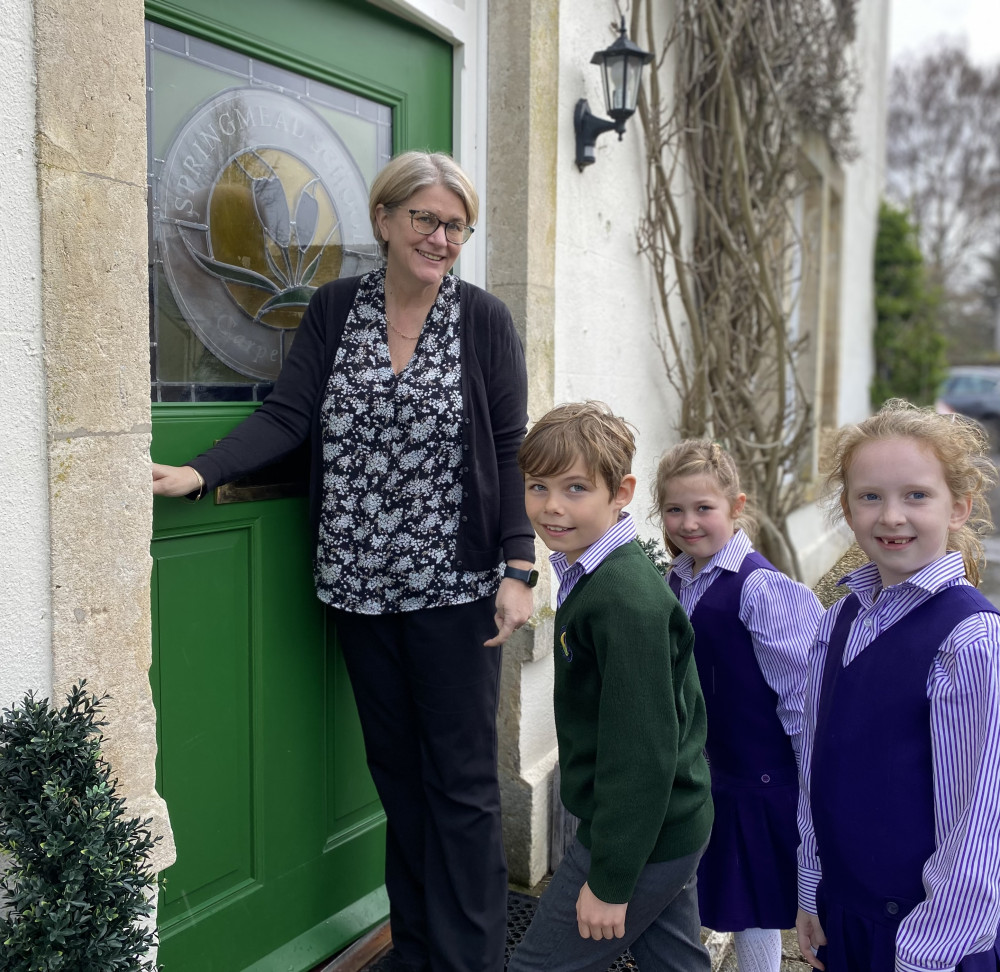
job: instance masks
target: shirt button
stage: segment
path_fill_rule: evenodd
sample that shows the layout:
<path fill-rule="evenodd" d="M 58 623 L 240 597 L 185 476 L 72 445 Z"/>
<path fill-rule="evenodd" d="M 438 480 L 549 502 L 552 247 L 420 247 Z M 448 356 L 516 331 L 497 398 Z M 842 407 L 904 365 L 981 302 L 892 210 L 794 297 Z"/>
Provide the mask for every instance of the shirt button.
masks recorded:
<path fill-rule="evenodd" d="M 872 627 L 873 623 L 871 618 L 866 618 L 863 623 L 863 626 L 870 629 Z"/>

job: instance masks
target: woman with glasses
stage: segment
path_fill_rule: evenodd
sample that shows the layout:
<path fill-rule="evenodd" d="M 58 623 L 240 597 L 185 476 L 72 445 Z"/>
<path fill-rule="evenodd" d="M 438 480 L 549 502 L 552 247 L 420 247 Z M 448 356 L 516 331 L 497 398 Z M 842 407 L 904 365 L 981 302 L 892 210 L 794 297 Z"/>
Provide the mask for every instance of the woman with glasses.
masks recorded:
<path fill-rule="evenodd" d="M 386 814 L 386 877 L 393 940 L 392 969 L 464 972 L 502 972 L 506 930 L 506 866 L 502 845 L 495 727 L 502 642 L 531 615 L 534 548 L 516 456 L 527 422 L 525 357 L 505 304 L 449 273 L 478 216 L 478 197 L 467 175 L 446 155 L 408 152 L 392 160 L 373 181 L 369 216 L 386 265 L 361 277 L 340 279 L 319 288 L 308 306 L 279 379 L 263 406 L 216 446 L 181 468 L 153 464 L 154 493 L 171 496 L 198 495 L 269 464 L 309 438 L 312 446 L 311 507 L 316 534 L 314 575 L 318 597 L 329 606 L 357 700 L 368 763 Z"/>

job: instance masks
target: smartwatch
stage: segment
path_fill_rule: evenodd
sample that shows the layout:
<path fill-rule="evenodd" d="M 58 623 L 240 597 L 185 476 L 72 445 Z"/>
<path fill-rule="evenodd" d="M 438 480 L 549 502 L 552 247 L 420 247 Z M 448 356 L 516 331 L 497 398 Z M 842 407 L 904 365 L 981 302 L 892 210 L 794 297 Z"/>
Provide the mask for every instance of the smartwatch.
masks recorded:
<path fill-rule="evenodd" d="M 519 580 L 525 583 L 528 587 L 533 588 L 536 586 L 539 576 L 538 571 L 534 569 L 528 570 L 505 565 L 503 576 L 504 579 L 511 578 Z"/>

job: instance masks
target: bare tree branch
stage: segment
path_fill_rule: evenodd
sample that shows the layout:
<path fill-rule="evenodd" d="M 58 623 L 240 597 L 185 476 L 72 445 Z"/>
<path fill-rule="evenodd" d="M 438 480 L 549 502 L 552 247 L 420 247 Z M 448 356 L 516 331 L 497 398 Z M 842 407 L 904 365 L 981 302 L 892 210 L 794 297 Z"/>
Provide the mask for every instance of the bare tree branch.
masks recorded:
<path fill-rule="evenodd" d="M 638 244 L 654 271 L 663 323 L 655 337 L 667 378 L 680 397 L 679 435 L 719 439 L 735 456 L 756 506 L 760 549 L 779 567 L 797 576 L 799 563 L 788 534 L 787 517 L 803 501 L 803 462 L 811 441 L 814 414 L 798 375 L 806 341 L 792 336 L 789 325 L 795 281 L 790 279 L 792 249 L 802 246 L 792 204 L 805 185 L 799 175 L 799 133 L 816 130 L 825 136 L 835 157 L 850 156 L 849 121 L 858 83 L 847 53 L 854 28 L 854 0 L 677 0 L 675 18 L 660 41 L 656 38 L 656 0 L 634 0 L 631 35 L 644 37 L 656 55 L 638 105 L 647 145 L 647 206 L 638 231 Z M 667 102 L 666 65 L 674 65 L 671 101 Z"/>

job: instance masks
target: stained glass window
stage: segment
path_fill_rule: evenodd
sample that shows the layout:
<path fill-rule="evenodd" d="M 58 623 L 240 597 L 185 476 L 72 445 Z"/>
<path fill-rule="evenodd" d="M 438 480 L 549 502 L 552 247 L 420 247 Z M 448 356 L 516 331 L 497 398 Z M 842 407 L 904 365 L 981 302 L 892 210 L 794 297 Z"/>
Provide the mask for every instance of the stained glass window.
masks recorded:
<path fill-rule="evenodd" d="M 151 388 L 153 401 L 259 401 L 266 395 L 281 368 L 310 295 L 325 281 L 367 270 L 378 262 L 368 217 L 367 194 L 372 177 L 390 158 L 392 113 L 389 107 L 164 26 L 146 23 L 149 175 Z"/>

